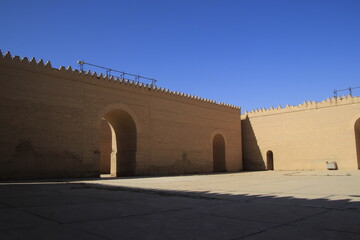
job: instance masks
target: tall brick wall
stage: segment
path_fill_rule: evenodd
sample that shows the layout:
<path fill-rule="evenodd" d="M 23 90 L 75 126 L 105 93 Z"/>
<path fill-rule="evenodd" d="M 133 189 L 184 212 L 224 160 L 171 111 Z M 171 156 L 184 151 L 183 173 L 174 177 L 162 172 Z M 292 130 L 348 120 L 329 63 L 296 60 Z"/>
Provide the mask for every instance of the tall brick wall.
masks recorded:
<path fill-rule="evenodd" d="M 355 121 L 360 118 L 360 97 L 355 97 L 347 96 L 347 97 L 328 99 L 320 103 L 312 102 L 305 102 L 297 106 L 286 106 L 286 108 L 262 109 L 253 111 L 242 116 L 243 144 L 243 152 L 244 168 L 250 170 L 261 170 L 266 169 L 266 160 L 268 151 L 273 151 L 274 170 L 326 170 L 326 162 L 337 162 L 339 169 L 358 169 L 358 161 L 356 151 L 356 145 L 355 132 Z"/>
<path fill-rule="evenodd" d="M 241 125 L 238 107 L 215 102 L 210 100 L 141 84 L 127 82 L 120 79 L 110 79 L 101 75 L 79 72 L 70 68 L 52 68 L 51 64 L 19 57 L 8 54 L 4 56 L 0 53 L 0 108 L 2 113 L 0 119 L 1 128 L 0 133 L 0 178 L 38 178 L 61 177 L 98 177 L 100 172 L 100 146 L 99 142 L 102 118 L 109 112 L 117 109 L 127 112 L 136 124 L 137 137 L 136 154 L 136 175 L 160 175 L 194 173 L 212 173 L 212 141 L 216 133 L 222 134 L 225 140 L 226 167 L 229 172 L 242 170 Z"/>
<path fill-rule="evenodd" d="M 241 115 L 238 107 L 156 87 L 115 79 L 89 72 L 85 73 L 62 67 L 55 69 L 50 64 L 9 55 L 3 56 L 0 51 L 0 125 L 0 174 L 2 179 L 18 178 L 89 177 L 98 177 L 101 171 L 105 172 L 114 171 L 114 164 L 110 165 L 109 155 L 117 162 L 116 155 L 135 154 L 135 175 L 164 175 L 213 172 L 213 154 L 214 138 L 218 133 L 224 138 L 226 167 L 226 171 L 238 171 L 244 168 L 250 170 L 263 170 L 268 168 L 267 157 L 272 155 L 274 170 L 301 170 L 326 169 L 326 162 L 337 162 L 339 169 L 358 169 L 360 142 L 360 97 L 348 97 L 328 99 L 322 102 L 305 102 L 297 106 L 290 106 L 257 110 Z M 105 130 L 103 118 L 116 110 L 126 113 L 135 127 L 136 135 L 135 153 L 111 153 L 109 129 Z M 117 126 L 119 135 L 123 129 Z M 121 142 L 124 138 L 115 138 Z"/>

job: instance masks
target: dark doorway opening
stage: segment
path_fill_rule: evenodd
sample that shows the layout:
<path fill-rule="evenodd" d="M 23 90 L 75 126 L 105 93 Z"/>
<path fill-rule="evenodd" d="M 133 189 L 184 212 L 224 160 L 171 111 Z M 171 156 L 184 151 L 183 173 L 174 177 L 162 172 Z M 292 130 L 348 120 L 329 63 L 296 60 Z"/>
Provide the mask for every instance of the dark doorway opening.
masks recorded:
<path fill-rule="evenodd" d="M 270 170 L 274 170 L 273 154 L 274 153 L 270 150 L 268 150 L 266 155 L 267 157 L 266 156 L 267 162 L 267 168 L 265 169 Z"/>
<path fill-rule="evenodd" d="M 219 172 L 225 172 L 226 170 L 225 151 L 225 142 L 223 137 L 221 134 L 217 134 L 214 136 L 213 143 L 213 171 L 214 173 Z"/>

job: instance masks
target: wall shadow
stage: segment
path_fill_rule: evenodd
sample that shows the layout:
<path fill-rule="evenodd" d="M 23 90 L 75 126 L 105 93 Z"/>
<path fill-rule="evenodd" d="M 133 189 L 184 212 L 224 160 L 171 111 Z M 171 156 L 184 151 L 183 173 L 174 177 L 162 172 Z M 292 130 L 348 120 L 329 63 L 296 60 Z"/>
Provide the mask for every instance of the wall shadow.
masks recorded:
<path fill-rule="evenodd" d="M 325 197 L 314 199 L 298 198 L 289 196 L 285 197 L 267 194 L 217 193 L 206 191 L 167 190 L 112 186 L 109 181 L 102 181 L 96 180 L 84 183 L 78 182 L 32 182 L 28 181 L 0 183 L 0 235 L 5 239 L 48 239 L 58 238 L 99 239 L 231 239 L 240 239 L 257 234 L 256 239 L 358 239 L 359 233 L 358 225 L 359 221 L 360 200 L 354 199 L 360 196 L 352 195 L 345 196 L 341 199 L 331 200 Z"/>
<path fill-rule="evenodd" d="M 67 197 L 60 200 L 61 204 L 66 204 L 67 198 L 71 203 L 72 195 L 79 197 L 77 190 L 85 189 L 99 191 L 97 196 L 93 191 L 85 191 L 81 193 L 81 197 L 100 199 L 103 191 L 118 192 L 123 192 L 142 193 L 168 197 L 180 197 L 198 199 L 217 200 L 247 203 L 254 203 L 276 205 L 311 207 L 316 207 L 320 208 L 344 210 L 360 210 L 360 201 L 355 201 L 352 199 L 345 199 L 333 200 L 322 198 L 311 199 L 291 197 L 292 196 L 280 197 L 275 195 L 263 194 L 235 194 L 217 193 L 206 191 L 167 190 L 152 188 L 153 189 L 133 187 L 109 185 L 105 183 L 97 183 L 55 182 L 0 182 L 0 205 L 2 204 L 11 206 L 11 202 L 7 203 L 3 200 L 11 197 L 15 191 L 18 198 L 26 205 L 27 200 L 32 204 L 36 203 L 37 198 L 39 202 L 44 201 L 38 197 L 47 195 L 58 194 L 60 199 L 62 194 Z M 360 197 L 360 195 L 352 195 L 352 197 Z M 52 205 L 56 205 L 56 200 Z"/>
<path fill-rule="evenodd" d="M 250 119 L 249 119 L 247 115 L 246 118 L 241 120 L 242 136 L 243 161 L 243 166 L 244 170 L 253 170 L 257 171 L 262 170 L 266 170 L 266 164 L 264 159 L 261 153 L 256 137 L 253 127 L 252 127 Z"/>

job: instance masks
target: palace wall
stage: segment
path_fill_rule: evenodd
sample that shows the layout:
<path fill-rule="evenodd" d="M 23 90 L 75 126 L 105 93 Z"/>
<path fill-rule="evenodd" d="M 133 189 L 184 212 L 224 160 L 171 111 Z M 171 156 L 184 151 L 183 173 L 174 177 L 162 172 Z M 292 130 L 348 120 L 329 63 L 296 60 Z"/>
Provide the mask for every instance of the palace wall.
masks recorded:
<path fill-rule="evenodd" d="M 211 173 L 213 169 L 213 139 L 216 134 L 221 134 L 225 138 L 226 171 L 242 171 L 242 157 L 240 109 L 237 107 L 148 85 L 130 82 L 120 79 L 114 79 L 88 72 L 87 73 L 62 67 L 58 69 L 52 68 L 51 64 L 25 58 L 13 57 L 8 53 L 3 57 L 0 51 L 0 107 L 1 111 L 0 124 L 0 175 L 2 179 L 81 177 L 99 177 L 100 169 L 100 148 L 104 142 L 98 142 L 103 138 L 100 134 L 102 120 L 107 113 L 116 110 L 124 111 L 134 121 L 136 130 L 136 168 L 135 175 L 165 175 L 199 173 Z"/>
<path fill-rule="evenodd" d="M 347 96 L 329 99 L 321 102 L 305 102 L 299 105 L 257 110 L 240 115 L 240 108 L 235 106 L 222 103 L 149 85 L 133 82 L 89 72 L 83 72 L 62 67 L 58 69 L 53 68 L 50 62 L 45 63 L 41 60 L 13 57 L 8 53 L 4 56 L 0 53 L 0 140 L 0 179 L 51 178 L 78 177 L 99 177 L 100 172 L 109 172 L 114 176 L 137 175 L 173 175 L 215 172 L 215 167 L 231 172 L 246 170 L 325 170 L 328 162 L 336 162 L 339 169 L 360 169 L 360 97 Z M 225 161 L 225 168 L 220 161 L 214 165 L 214 159 L 221 159 Z"/>
<path fill-rule="evenodd" d="M 360 97 L 355 97 L 347 96 L 345 97 L 328 99 L 319 103 L 315 102 L 305 102 L 297 106 L 286 106 L 286 108 L 272 108 L 267 110 L 263 109 L 253 111 L 242 116 L 242 132 L 244 169 L 249 170 L 262 170 L 267 169 L 267 158 L 271 158 L 271 154 L 268 155 L 268 151 L 272 151 L 274 170 L 323 170 L 327 169 L 326 162 L 336 162 L 339 169 L 358 169 L 359 165 L 356 150 L 358 143 L 356 143 L 355 134 L 359 136 L 360 130 L 355 128 L 355 123 L 360 117 Z"/>

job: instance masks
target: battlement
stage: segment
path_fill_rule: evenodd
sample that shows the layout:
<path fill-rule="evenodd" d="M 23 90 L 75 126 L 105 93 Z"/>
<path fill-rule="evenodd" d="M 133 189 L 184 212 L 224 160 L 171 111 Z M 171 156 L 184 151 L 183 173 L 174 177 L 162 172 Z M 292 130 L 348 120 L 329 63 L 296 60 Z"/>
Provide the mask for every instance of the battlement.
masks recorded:
<path fill-rule="evenodd" d="M 99 74 L 95 72 L 87 71 L 80 71 L 76 69 L 72 69 L 71 66 L 66 67 L 62 66 L 58 68 L 53 68 L 50 61 L 44 63 L 43 58 L 37 61 L 34 57 L 29 60 L 27 57 L 20 58 L 19 56 L 12 56 L 10 52 L 6 52 L 4 56 L 0 49 L 0 61 L 4 61 L 8 63 L 20 63 L 33 65 L 34 67 L 46 69 L 50 69 L 54 71 L 58 71 L 66 73 L 72 73 L 82 75 L 88 77 L 97 78 L 101 80 L 106 80 L 110 82 L 120 84 L 126 86 L 132 87 L 136 87 L 149 90 L 158 92 L 163 94 L 167 94 L 179 97 L 188 99 L 202 102 L 232 109 L 239 110 L 240 107 L 233 105 L 215 101 L 210 99 L 203 98 L 189 94 L 176 91 L 172 91 L 168 89 L 155 86 L 134 81 L 130 81 L 123 78 L 116 77 L 104 75 L 101 73 Z"/>
<path fill-rule="evenodd" d="M 258 109 L 254 109 L 250 112 L 246 111 L 243 115 L 243 117 L 253 117 L 271 115 L 301 111 L 331 107 L 350 104 L 356 103 L 360 103 L 360 97 L 354 97 L 350 95 L 347 95 L 347 96 L 327 98 L 327 99 L 320 102 L 312 101 L 304 101 L 302 104 L 290 106 L 291 105 L 286 105 L 285 107 L 281 107 L 280 105 L 276 108 L 272 107 L 268 109 L 262 108 Z"/>

